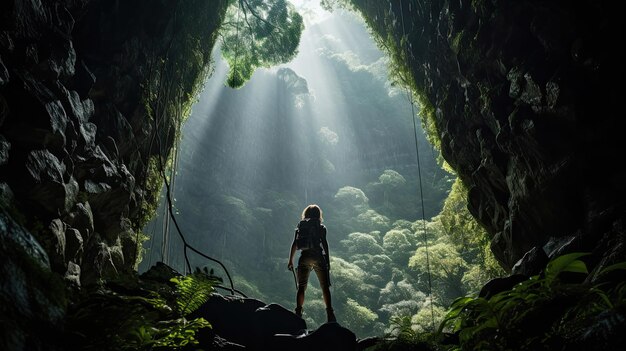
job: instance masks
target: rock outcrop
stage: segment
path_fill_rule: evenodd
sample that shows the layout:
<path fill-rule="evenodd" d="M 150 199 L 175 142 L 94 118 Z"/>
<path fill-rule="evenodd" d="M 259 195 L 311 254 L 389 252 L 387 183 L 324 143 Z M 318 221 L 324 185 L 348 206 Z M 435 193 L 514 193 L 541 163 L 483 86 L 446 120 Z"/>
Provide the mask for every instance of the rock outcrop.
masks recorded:
<path fill-rule="evenodd" d="M 167 157 L 175 135 L 175 116 L 167 116 L 159 122 L 163 126 L 157 130 L 147 111 L 150 101 L 147 97 L 157 74 L 162 74 L 183 61 L 181 56 L 168 52 L 186 46 L 178 41 L 184 35 L 197 35 L 208 50 L 204 55 L 208 58 L 227 2 L 177 5 L 175 1 L 156 2 L 139 0 L 120 3 L 96 0 L 47 2 L 14 0 L 3 3 L 0 28 L 0 178 L 3 208 L 12 208 L 23 215 L 23 221 L 49 254 L 52 270 L 61 275 L 74 276 L 80 266 L 81 282 L 88 283 L 134 268 L 138 254 L 137 231 L 144 224 L 159 189 L 149 189 L 150 177 L 158 178 L 155 167 L 150 165 L 156 155 Z M 206 26 L 199 32 L 193 32 L 197 23 L 184 23 L 194 16 Z M 194 82 L 182 82 L 188 94 Z M 160 103 L 167 105 L 170 101 L 164 97 Z M 167 60 L 168 67 L 158 65 Z"/>
<path fill-rule="evenodd" d="M 2 318 L 0 322 L 0 347 L 4 350 L 59 350 L 57 341 L 63 330 L 63 321 L 65 317 L 66 299 L 66 291 L 62 278 L 51 272 L 51 263 L 48 255 L 33 235 L 12 219 L 11 215 L 0 209 L 0 275 L 2 279 L 0 286 L 0 314 Z"/>
<path fill-rule="evenodd" d="M 383 38 L 389 38 L 387 44 L 396 60 L 406 62 L 401 73 L 412 83 L 425 103 L 422 110 L 440 143 L 442 155 L 457 172 L 469 190 L 469 209 L 492 236 L 492 251 L 504 266 L 510 268 L 533 247 L 545 250 L 549 256 L 572 251 L 594 251 L 593 261 L 601 266 L 623 260 L 626 252 L 624 226 L 626 186 L 622 151 L 626 146 L 622 135 L 625 128 L 620 97 L 624 94 L 624 49 L 624 23 L 620 16 L 624 11 L 623 3 L 587 1 L 571 2 L 547 1 L 396 1 L 352 0 L 375 32 Z"/>
<path fill-rule="evenodd" d="M 1 236 L 26 238 L 37 250 L 13 250 L 13 246 L 2 245 L 0 252 L 5 272 L 0 304 L 11 307 L 15 298 L 11 291 L 28 287 L 35 295 L 40 284 L 31 275 L 17 272 L 27 262 L 36 261 L 42 272 L 47 271 L 65 283 L 70 290 L 127 272 L 133 272 L 140 252 L 139 231 L 150 216 L 151 209 L 155 207 L 159 191 L 156 157 L 168 158 L 181 117 L 169 114 L 174 105 L 186 102 L 160 95 L 159 81 L 175 70 L 179 73 L 172 82 L 189 101 L 207 68 L 218 28 L 226 9 L 227 1 L 159 1 L 139 0 L 116 2 L 100 0 L 50 1 L 26 0 L 11 0 L 0 3 L 0 207 L 3 211 Z M 25 321 L 19 325 L 34 327 L 40 318 L 61 328 L 64 306 L 53 317 L 39 307 L 40 315 L 31 315 L 19 305 L 8 315 Z M 148 113 L 156 97 L 162 113 Z M 194 50 L 199 53 L 193 65 L 184 57 Z M 35 339 L 27 349 L 48 349 Z M 5 349 L 17 349 L 24 332 Z M 155 128 L 154 115 L 160 118 Z M 6 230 L 20 227 L 19 232 Z"/>
<path fill-rule="evenodd" d="M 250 350 L 335 350 L 340 351 L 357 349 L 357 340 L 354 333 L 337 323 L 326 323 L 312 331 L 308 331 L 304 320 L 282 306 L 275 304 L 266 304 L 258 300 L 235 297 L 226 297 L 216 294 L 198 310 L 192 314 L 190 318 L 203 317 L 212 324 L 211 338 L 219 337 Z"/>

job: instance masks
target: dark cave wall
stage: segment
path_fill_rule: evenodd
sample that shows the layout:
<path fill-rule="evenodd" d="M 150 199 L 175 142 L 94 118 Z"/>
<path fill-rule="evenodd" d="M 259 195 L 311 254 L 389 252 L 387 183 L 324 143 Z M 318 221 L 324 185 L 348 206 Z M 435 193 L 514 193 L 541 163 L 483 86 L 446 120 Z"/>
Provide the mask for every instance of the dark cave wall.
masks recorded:
<path fill-rule="evenodd" d="M 548 255 L 573 251 L 592 251 L 597 254 L 591 260 L 604 264 L 625 259 L 624 204 L 626 171 L 623 160 L 625 126 L 622 108 L 624 69 L 624 47 L 623 3 L 606 1 L 397 1 L 353 0 L 353 5 L 363 14 L 373 31 L 387 43 L 397 60 L 406 60 L 406 68 L 412 84 L 432 106 L 431 114 L 444 158 L 458 173 L 469 190 L 469 209 L 492 236 L 492 250 L 503 265 L 510 268 L 531 248 L 545 246 Z M 405 31 L 408 45 L 402 46 L 401 39 Z"/>
<path fill-rule="evenodd" d="M 176 102 L 164 95 L 160 100 L 164 112 L 157 131 L 147 112 L 146 93 L 154 93 L 159 84 L 154 75 L 176 69 L 183 95 L 192 93 L 204 67 L 190 67 L 184 59 L 191 42 L 203 51 L 203 63 L 208 63 L 218 27 L 225 12 L 227 1 L 133 0 L 129 1 L 87 0 L 48 1 L 13 0 L 0 2 L 0 232 L 2 240 L 0 247 L 0 327 L 0 349 L 54 349 L 59 340 L 66 300 L 77 287 L 134 271 L 138 252 L 138 232 L 148 218 L 160 191 L 154 160 L 158 153 L 167 158 L 175 138 L 177 121 L 168 112 L 167 106 Z"/>

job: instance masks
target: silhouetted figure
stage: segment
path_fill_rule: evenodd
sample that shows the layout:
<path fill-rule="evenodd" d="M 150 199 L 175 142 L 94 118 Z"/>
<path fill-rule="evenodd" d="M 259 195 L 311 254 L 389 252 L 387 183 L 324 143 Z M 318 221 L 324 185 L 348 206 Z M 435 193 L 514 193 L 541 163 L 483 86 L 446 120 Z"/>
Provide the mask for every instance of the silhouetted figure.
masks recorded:
<path fill-rule="evenodd" d="M 332 307 L 330 289 L 330 275 L 329 277 L 330 264 L 328 244 L 326 238 L 327 233 L 326 228 L 322 223 L 323 219 L 321 207 L 313 204 L 306 207 L 302 214 L 302 218 L 296 229 L 294 239 L 291 246 L 288 264 L 288 269 L 293 271 L 293 260 L 296 250 L 301 251 L 296 272 L 297 276 L 297 292 L 295 313 L 301 317 L 304 300 L 305 292 L 308 282 L 309 275 L 312 269 L 316 272 L 321 287 L 326 308 L 327 318 L 328 323 L 336 321 Z"/>

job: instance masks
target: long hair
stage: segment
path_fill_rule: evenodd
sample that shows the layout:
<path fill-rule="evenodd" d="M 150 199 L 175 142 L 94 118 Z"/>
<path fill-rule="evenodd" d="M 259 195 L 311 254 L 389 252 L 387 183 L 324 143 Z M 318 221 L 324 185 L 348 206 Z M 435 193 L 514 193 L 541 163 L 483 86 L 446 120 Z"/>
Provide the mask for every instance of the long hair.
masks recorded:
<path fill-rule="evenodd" d="M 320 207 L 319 206 L 315 204 L 311 204 L 304 209 L 301 216 L 304 221 L 305 218 L 318 219 L 321 223 L 323 220 L 322 211 Z"/>

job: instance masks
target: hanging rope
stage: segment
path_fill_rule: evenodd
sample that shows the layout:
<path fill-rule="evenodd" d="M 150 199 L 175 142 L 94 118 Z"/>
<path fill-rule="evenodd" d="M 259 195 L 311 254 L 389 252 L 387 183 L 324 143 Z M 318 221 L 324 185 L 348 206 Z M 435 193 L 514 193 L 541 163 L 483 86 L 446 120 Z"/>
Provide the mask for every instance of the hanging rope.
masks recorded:
<path fill-rule="evenodd" d="M 191 265 L 188 256 L 187 249 L 207 259 L 220 265 L 226 274 L 230 284 L 230 290 L 233 295 L 237 292 L 245 297 L 245 295 L 234 288 L 233 282 L 229 272 L 222 262 L 203 253 L 188 243 L 182 231 L 174 214 L 170 183 L 167 179 L 167 177 L 163 163 L 163 158 L 160 153 L 158 156 L 158 162 L 160 173 L 163 178 L 166 189 L 166 198 L 168 207 L 167 207 L 170 218 L 184 246 L 183 252 L 187 270 L 188 272 L 192 272 Z M 157 118 L 155 114 L 154 120 L 155 132 L 159 133 L 158 127 Z M 159 150 L 162 150 L 161 142 L 159 137 L 157 137 L 157 142 Z"/>
<path fill-rule="evenodd" d="M 435 327 L 434 308 L 432 296 L 432 284 L 430 264 L 429 249 L 425 216 L 425 212 L 421 169 L 419 144 L 418 142 L 416 117 L 413 97 L 408 87 L 406 87 L 406 94 L 411 106 L 411 115 L 413 123 L 415 147 L 416 151 L 416 160 L 418 172 L 421 208 L 423 231 L 426 253 L 426 259 L 428 278 L 428 284 L 430 303 L 432 328 L 435 332 Z M 407 38 L 404 19 L 402 0 L 399 0 L 400 9 L 403 34 L 402 41 Z M 405 43 L 405 53 L 408 61 L 409 54 L 407 45 Z"/>
<path fill-rule="evenodd" d="M 171 220 L 184 246 L 183 253 L 186 265 L 186 272 L 192 272 L 187 250 L 190 250 L 195 253 L 206 259 L 219 264 L 227 276 L 231 288 L 225 288 L 220 285 L 215 287 L 228 290 L 233 294 L 237 293 L 245 297 L 246 295 L 234 288 L 233 281 L 228 270 L 222 262 L 203 253 L 188 243 L 182 231 L 174 214 L 172 196 L 172 188 L 168 180 L 163 162 L 163 148 L 161 143 L 159 123 L 159 116 L 165 112 L 165 107 L 159 109 L 162 96 L 161 93 L 165 92 L 165 101 L 169 100 L 171 89 L 171 85 L 166 88 L 162 85 L 165 81 L 162 73 L 166 70 L 165 65 L 159 73 L 159 84 L 161 85 L 156 100 L 156 105 L 154 109 L 154 117 L 153 119 L 157 145 L 159 152 L 157 162 L 160 174 L 162 176 L 166 190 L 167 209 Z M 177 114 L 179 127 L 181 122 L 180 117 L 181 113 L 180 108 Z M 182 97 L 178 96 L 179 103 Z M 167 52 L 169 54 L 169 47 Z"/>
<path fill-rule="evenodd" d="M 170 254 L 172 250 L 172 243 L 170 231 L 171 231 L 170 222 L 170 218 L 168 214 L 169 208 L 164 206 L 163 219 L 163 238 L 161 250 L 162 252 L 162 262 L 170 266 L 173 266 L 173 262 L 170 257 Z M 172 165 L 170 172 L 170 182 L 172 193 L 175 193 L 176 185 L 176 178 L 178 166 L 178 159 L 179 153 L 180 139 L 176 138 L 173 150 L 173 154 Z"/>

